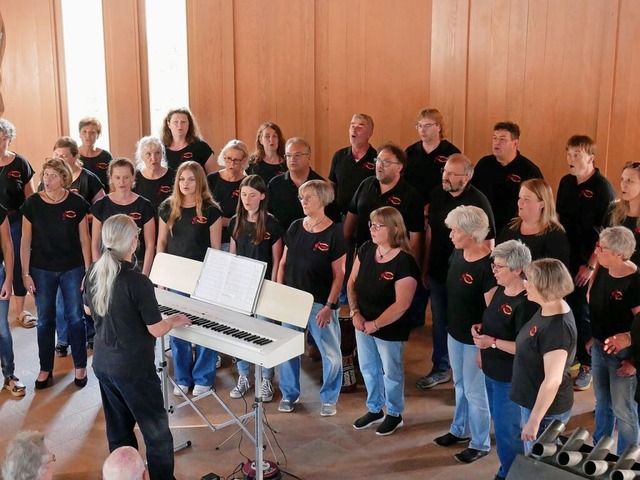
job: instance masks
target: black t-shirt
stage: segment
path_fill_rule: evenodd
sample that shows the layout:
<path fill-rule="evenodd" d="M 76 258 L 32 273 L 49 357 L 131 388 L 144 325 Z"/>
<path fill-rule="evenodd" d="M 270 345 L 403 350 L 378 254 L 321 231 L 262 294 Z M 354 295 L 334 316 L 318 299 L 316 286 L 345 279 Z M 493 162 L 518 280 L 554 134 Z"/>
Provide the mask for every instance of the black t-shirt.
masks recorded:
<path fill-rule="evenodd" d="M 27 159 L 16 153 L 15 158 L 7 165 L 0 167 L 0 204 L 7 208 L 10 214 L 19 210 L 25 200 L 24 188 L 35 174 Z"/>
<path fill-rule="evenodd" d="M 357 253 L 360 263 L 358 275 L 355 281 L 355 291 L 360 312 L 367 321 L 374 321 L 390 306 L 396 301 L 395 283 L 403 278 L 410 277 L 419 281 L 419 269 L 417 263 L 412 255 L 401 250 L 395 258 L 383 263 L 377 263 L 375 257 L 377 245 L 368 240 L 359 248 Z M 388 325 L 382 327 L 372 335 L 385 341 L 408 341 L 411 328 L 409 311 L 407 310 L 399 319 Z"/>
<path fill-rule="evenodd" d="M 513 375 L 511 384 L 510 397 L 516 404 L 532 410 L 535 404 L 539 389 L 545 377 L 543 356 L 549 352 L 557 350 L 564 350 L 568 352 L 562 382 L 553 402 L 547 411 L 545 415 L 553 415 L 565 413 L 573 407 L 573 388 L 570 370 L 576 351 L 577 334 L 574 317 L 572 312 L 550 316 L 542 316 L 539 309 L 531 319 L 520 329 L 516 339 L 516 353 L 513 365 Z"/>
<path fill-rule="evenodd" d="M 264 181 L 266 186 L 275 177 L 287 171 L 287 167 L 286 162 L 278 164 L 270 164 L 263 161 L 258 162 L 252 157 L 249 161 L 249 165 L 246 171 L 247 175 L 259 175 Z"/>
<path fill-rule="evenodd" d="M 7 217 L 7 211 L 5 207 L 1 205 L 0 206 L 0 225 L 4 222 Z M 1 248 L 0 249 L 0 264 L 5 261 L 4 260 L 4 254 Z M 19 251 L 18 254 L 19 256 Z"/>
<path fill-rule="evenodd" d="M 529 301 L 524 290 L 516 296 L 509 296 L 505 294 L 504 287 L 499 286 L 483 315 L 482 324 L 482 333 L 491 337 L 508 341 L 515 341 L 518 333 L 524 324 L 528 322 L 539 308 L 537 304 Z M 514 356 L 511 354 L 497 348 L 480 349 L 482 360 L 482 369 L 485 374 L 496 381 L 505 382 L 511 382 Z"/>
<path fill-rule="evenodd" d="M 463 205 L 480 207 L 489 217 L 489 225 L 490 231 L 487 238 L 492 239 L 496 237 L 493 213 L 488 200 L 478 189 L 469 184 L 461 194 L 456 197 L 447 192 L 439 185 L 432 191 L 428 214 L 428 220 L 431 230 L 431 246 L 429 260 L 428 274 L 441 282 L 446 281 L 449 259 L 454 249 L 450 236 L 450 229 L 446 227 L 445 220 L 448 214 L 457 207 Z"/>
<path fill-rule="evenodd" d="M 532 178 L 543 178 L 541 171 L 534 163 L 522 155 L 518 151 L 515 159 L 505 166 L 501 165 L 493 154 L 481 158 L 475 167 L 471 183 L 486 195 L 492 207 L 495 217 L 496 228 L 499 233 L 517 214 L 517 204 L 521 183 Z"/>
<path fill-rule="evenodd" d="M 74 193 L 70 192 L 62 202 L 55 204 L 46 203 L 37 192 L 27 198 L 21 209 L 23 215 L 32 225 L 32 233 L 30 263 L 30 267 L 50 271 L 61 272 L 84 266 L 84 260 L 80 238 L 79 225 L 89 211 L 89 204 L 81 197 Z"/>
<path fill-rule="evenodd" d="M 351 201 L 355 193 L 362 181 L 371 176 L 375 175 L 375 160 L 377 153 L 375 149 L 370 145 L 365 155 L 357 161 L 353 157 L 351 145 L 336 151 L 332 159 L 329 175 L 329 180 L 337 185 L 337 201 L 341 214 L 346 215 L 348 209 Z"/>
<path fill-rule="evenodd" d="M 96 219 L 103 223 L 109 218 L 117 214 L 124 214 L 133 219 L 140 230 L 138 247 L 135 253 L 136 257 L 141 264 L 143 262 L 146 249 L 144 234 L 144 226 L 150 221 L 155 221 L 155 211 L 149 200 L 139 195 L 135 201 L 127 205 L 119 205 L 112 201 L 108 194 L 94 203 L 91 207 L 91 212 Z"/>
<path fill-rule="evenodd" d="M 265 275 L 265 279 L 271 279 L 273 263 L 272 250 L 273 245 L 284 236 L 284 231 L 273 215 L 268 214 L 266 225 L 266 229 L 263 241 L 257 244 L 254 243 L 255 223 L 247 221 L 245 225 L 241 236 L 234 239 L 236 243 L 236 253 L 239 255 L 266 262 L 267 268 Z M 231 235 L 236 225 L 237 216 L 232 216 L 228 228 Z"/>
<path fill-rule="evenodd" d="M 213 172 L 207 176 L 207 182 L 211 193 L 215 201 L 219 204 L 223 217 L 230 218 L 235 215 L 240 195 L 240 184 L 244 178 L 233 182 L 228 181 L 221 177 L 220 172 Z M 223 227 L 222 236 L 222 243 L 228 243 L 230 240 L 230 232 L 228 228 Z"/>
<path fill-rule="evenodd" d="M 596 169 L 595 173 L 588 179 L 579 185 L 574 175 L 567 175 L 562 178 L 558 188 L 556 206 L 560 221 L 565 229 L 571 248 L 570 270 L 575 274 L 581 265 L 586 265 L 594 249 L 599 237 L 599 233 L 606 225 L 609 205 L 615 198 L 615 192 L 610 182 Z"/>
<path fill-rule="evenodd" d="M 107 150 L 102 150 L 96 157 L 87 157 L 80 155 L 81 160 L 84 168 L 96 175 L 103 185 L 105 192 L 109 192 L 108 169 L 109 164 L 113 159 L 112 155 Z"/>
<path fill-rule="evenodd" d="M 136 171 L 134 192 L 149 200 L 155 209 L 157 210 L 160 204 L 171 195 L 175 179 L 175 171 L 168 169 L 166 173 L 161 177 L 157 179 L 148 179 L 144 177 L 140 171 Z"/>
<path fill-rule="evenodd" d="M 122 262 L 121 269 L 114 282 L 110 306 L 106 315 L 102 317 L 96 314 L 92 301 L 90 273 L 95 266 L 91 266 L 85 279 L 84 302 L 91 310 L 95 325 L 96 334 L 94 339 L 93 370 L 116 377 L 139 378 L 156 374 L 154 356 L 155 339 L 146 327 L 159 323 L 162 319 L 155 296 L 154 287 L 149 278 L 136 271 L 130 262 Z"/>
<path fill-rule="evenodd" d="M 301 203 L 298 199 L 298 188 L 291 179 L 290 172 L 288 171 L 275 177 L 268 183 L 268 202 L 269 210 L 276 218 L 284 229 L 288 228 L 294 220 L 303 218 L 304 214 Z M 341 222 L 341 216 L 336 201 L 325 207 L 325 214 L 333 221 L 337 223 Z M 310 168 L 309 174 L 305 182 L 311 180 L 320 180 L 324 181 L 326 180 Z"/>
<path fill-rule="evenodd" d="M 166 248 L 166 252 L 175 255 L 200 261 L 204 260 L 207 250 L 211 245 L 210 228 L 222 215 L 221 211 L 214 205 L 203 205 L 202 211 L 202 215 L 198 217 L 196 207 L 185 208 L 181 208 L 181 217 L 178 218 L 173 225 L 172 230 L 168 232 Z M 171 208 L 170 200 L 167 200 L 160 205 L 159 212 L 159 217 L 167 224 Z"/>
<path fill-rule="evenodd" d="M 85 168 L 82 168 L 79 175 L 72 183 L 68 190 L 79 195 L 90 204 L 93 202 L 93 198 L 104 188 L 97 176 Z M 41 181 L 37 190 L 41 191 L 45 188 Z"/>
<path fill-rule="evenodd" d="M 356 246 L 362 245 L 371 238 L 368 226 L 371 212 L 381 207 L 388 206 L 396 208 L 401 214 L 408 232 L 424 232 L 424 210 L 422 202 L 416 190 L 412 187 L 401 177 L 396 185 L 390 190 L 382 194 L 379 181 L 375 176 L 366 178 L 360 185 L 355 193 L 349 206 L 349 212 L 357 215 Z"/>
<path fill-rule="evenodd" d="M 459 342 L 471 345 L 475 344 L 470 331 L 473 324 L 481 323 L 486 306 L 484 294 L 496 285 L 496 281 L 491 269 L 491 257 L 487 255 L 478 260 L 471 262 L 464 259 L 463 250 L 455 249 L 451 257 L 447 279 L 447 292 L 450 300 L 447 307 L 447 323 L 448 333 Z"/>
<path fill-rule="evenodd" d="M 437 147 L 429 153 L 425 151 L 421 140 L 409 146 L 406 150 L 407 158 L 407 166 L 403 172 L 405 178 L 409 184 L 413 186 L 420 195 L 424 205 L 430 204 L 430 195 L 434 188 L 441 184 L 442 176 L 442 170 L 449 156 L 461 152 L 458 148 L 446 140 L 441 140 Z"/>
<path fill-rule="evenodd" d="M 512 239 L 521 240 L 531 251 L 532 260 L 536 260 L 542 258 L 551 258 L 558 259 L 569 268 L 570 247 L 568 238 L 563 231 L 556 229 L 550 229 L 546 232 L 541 234 L 525 235 L 521 233 L 519 229 L 514 230 L 506 226 L 498 236 L 496 244 L 500 244 Z"/>
<path fill-rule="evenodd" d="M 332 262 L 346 254 L 347 249 L 341 229 L 334 223 L 324 230 L 316 233 L 307 232 L 304 228 L 302 219 L 298 219 L 292 223 L 284 237 L 284 242 L 288 249 L 285 268 L 285 284 L 292 287 L 311 293 L 314 297 L 314 302 L 323 304 L 327 302 L 333 280 Z"/>
<path fill-rule="evenodd" d="M 172 150 L 168 147 L 165 148 L 168 167 L 172 170 L 176 171 L 181 164 L 186 161 L 194 161 L 201 165 L 203 169 L 207 161 L 214 152 L 206 142 L 198 140 L 179 150 Z"/>
<path fill-rule="evenodd" d="M 593 281 L 589 296 L 589 305 L 592 334 L 594 338 L 603 342 L 607 338 L 613 335 L 629 331 L 633 317 L 632 309 L 640 306 L 640 270 L 620 278 L 615 278 L 610 275 L 609 270 L 600 265 Z"/>

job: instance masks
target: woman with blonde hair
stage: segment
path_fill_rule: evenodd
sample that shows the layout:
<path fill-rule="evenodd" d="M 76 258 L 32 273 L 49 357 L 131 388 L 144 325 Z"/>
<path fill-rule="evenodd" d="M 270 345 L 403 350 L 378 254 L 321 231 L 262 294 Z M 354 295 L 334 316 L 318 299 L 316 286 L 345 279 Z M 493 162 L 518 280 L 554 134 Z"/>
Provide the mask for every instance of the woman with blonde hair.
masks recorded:
<path fill-rule="evenodd" d="M 629 229 L 634 234 L 636 241 L 636 248 L 630 260 L 640 267 L 640 249 L 638 248 L 640 244 L 640 162 L 627 162 L 623 167 L 621 178 L 621 195 L 619 199 L 613 203 L 611 210 L 609 221 L 610 226 L 620 225 Z"/>
<path fill-rule="evenodd" d="M 347 286 L 347 290 L 352 319 L 355 329 L 359 363 L 367 390 L 367 413 L 354 422 L 354 429 L 364 429 L 380 422 L 376 430 L 377 435 L 389 435 L 403 425 L 404 399 L 404 377 L 403 356 L 404 346 L 409 337 L 411 326 L 408 310 L 412 301 L 420 274 L 418 266 L 412 254 L 407 232 L 401 215 L 393 206 L 375 209 L 370 215 L 369 227 L 372 239 L 359 247 Z M 386 416 L 381 409 L 386 406 Z"/>
<path fill-rule="evenodd" d="M 159 227 L 157 251 L 171 254 L 203 262 L 208 248 L 221 249 L 222 213 L 209 192 L 203 167 L 193 161 L 187 161 L 178 166 L 173 192 L 159 207 Z M 215 380 L 217 352 L 201 346 L 195 346 L 195 358 L 190 342 L 173 337 L 171 341 L 176 385 L 173 393 L 178 396 L 187 393 L 190 387 L 194 385 L 193 394 L 197 396 L 210 390 Z"/>
<path fill-rule="evenodd" d="M 248 175 L 255 174 L 261 176 L 267 185 L 272 178 L 287 171 L 287 165 L 284 157 L 285 151 L 285 138 L 279 126 L 272 122 L 264 122 L 258 129 L 256 137 L 255 148 L 249 159 L 249 164 L 246 171 Z"/>
<path fill-rule="evenodd" d="M 138 226 L 128 215 L 117 214 L 105 220 L 101 233 L 105 252 L 88 270 L 85 285 L 85 305 L 95 319 L 96 332 L 93 368 L 99 382 L 110 452 L 122 446 L 139 447 L 134 430 L 136 422 L 144 439 L 150 475 L 152 479 L 172 480 L 174 467 L 173 442 L 163 401 L 161 382 L 156 372 L 154 355 L 155 339 L 169 333 L 173 328 L 192 323 L 182 314 L 174 314 L 163 319 L 155 297 L 154 286 L 148 278 L 136 270 L 132 262 L 138 241 Z"/>
<path fill-rule="evenodd" d="M 168 166 L 172 170 L 176 171 L 182 162 L 189 161 L 194 161 L 200 165 L 208 173 L 215 170 L 214 150 L 205 142 L 201 136 L 193 114 L 187 107 L 169 110 L 163 121 L 160 137 L 165 147 Z"/>

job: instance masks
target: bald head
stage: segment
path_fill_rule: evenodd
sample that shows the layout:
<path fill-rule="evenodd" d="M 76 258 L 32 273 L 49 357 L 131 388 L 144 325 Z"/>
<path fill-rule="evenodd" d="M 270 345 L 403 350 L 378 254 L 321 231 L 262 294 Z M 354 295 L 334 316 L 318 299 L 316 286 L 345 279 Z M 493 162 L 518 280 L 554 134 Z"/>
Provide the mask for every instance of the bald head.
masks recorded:
<path fill-rule="evenodd" d="M 148 480 L 148 476 L 142 459 L 139 453 L 135 448 L 128 446 L 118 448 L 111 453 L 104 463 L 103 468 L 103 480 Z"/>

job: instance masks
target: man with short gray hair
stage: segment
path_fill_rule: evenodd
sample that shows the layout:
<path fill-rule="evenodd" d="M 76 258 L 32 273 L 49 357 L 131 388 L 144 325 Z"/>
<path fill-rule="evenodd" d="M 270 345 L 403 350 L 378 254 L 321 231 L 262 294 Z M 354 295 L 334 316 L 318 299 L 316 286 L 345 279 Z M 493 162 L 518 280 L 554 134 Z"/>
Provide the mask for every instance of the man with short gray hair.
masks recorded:
<path fill-rule="evenodd" d="M 124 446 L 116 449 L 108 456 L 103 465 L 102 475 L 104 480 L 150 480 L 142 459 L 138 451 L 134 448 L 130 446 Z"/>

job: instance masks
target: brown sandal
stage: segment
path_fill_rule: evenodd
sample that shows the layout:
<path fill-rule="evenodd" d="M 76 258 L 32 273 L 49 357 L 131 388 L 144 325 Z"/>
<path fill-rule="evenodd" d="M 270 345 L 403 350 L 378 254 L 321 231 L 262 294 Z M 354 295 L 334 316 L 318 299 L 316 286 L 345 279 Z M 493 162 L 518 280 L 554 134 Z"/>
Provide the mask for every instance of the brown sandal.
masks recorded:
<path fill-rule="evenodd" d="M 4 384 L 4 388 L 8 390 L 13 396 L 17 397 L 21 397 L 25 396 L 26 390 L 26 386 L 20 382 L 18 378 L 13 375 L 8 376 L 10 377 L 5 378 Z"/>
<path fill-rule="evenodd" d="M 24 311 L 17 317 L 17 320 L 23 328 L 33 328 L 37 326 L 37 318 L 32 314 L 28 311 Z"/>

